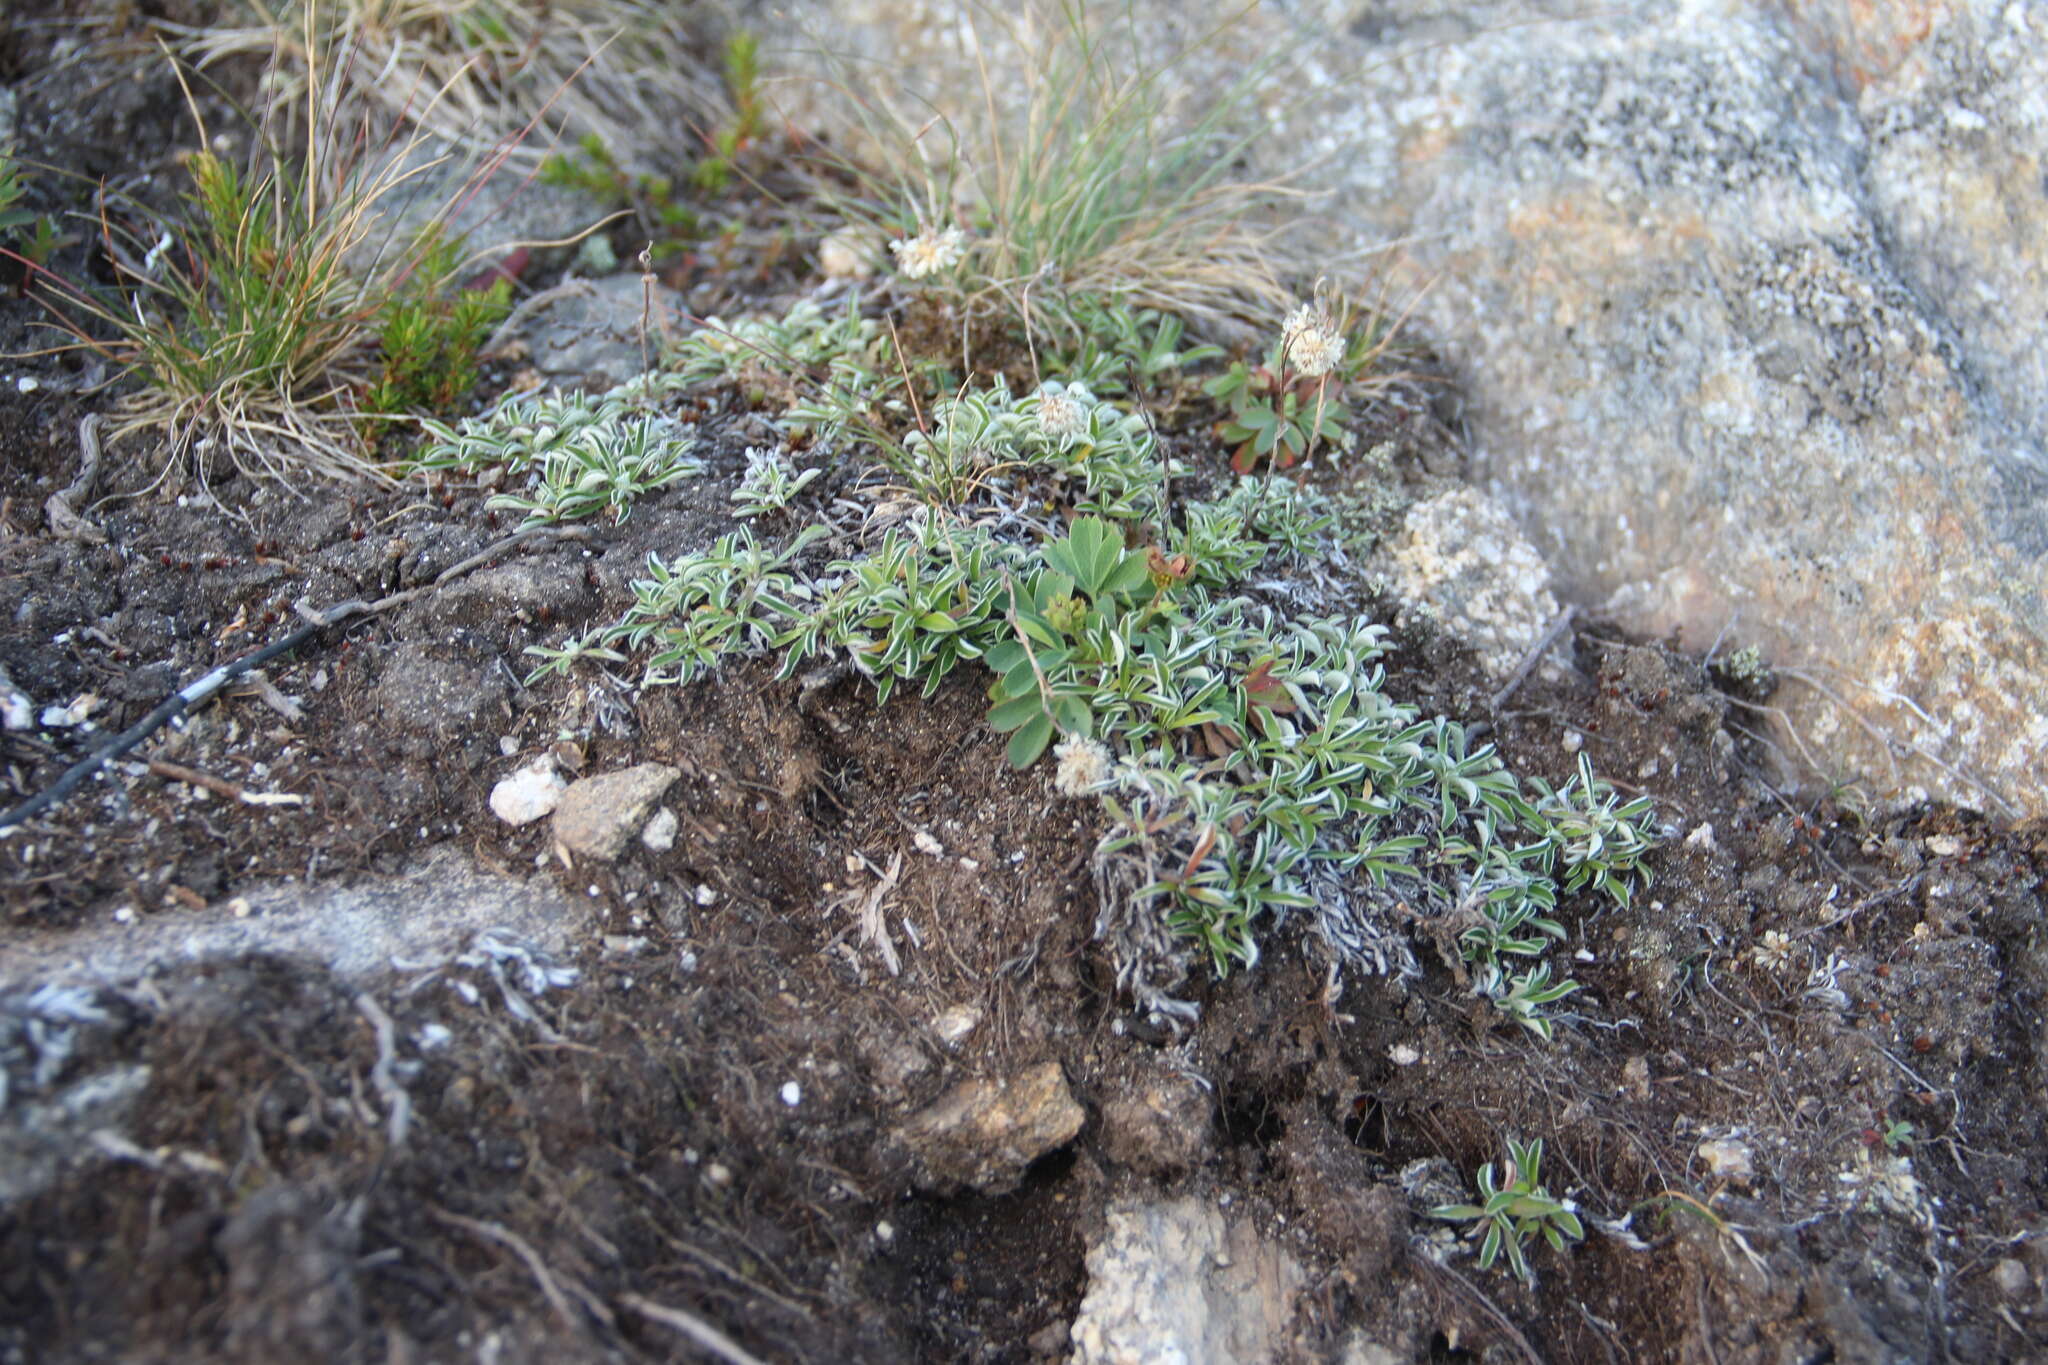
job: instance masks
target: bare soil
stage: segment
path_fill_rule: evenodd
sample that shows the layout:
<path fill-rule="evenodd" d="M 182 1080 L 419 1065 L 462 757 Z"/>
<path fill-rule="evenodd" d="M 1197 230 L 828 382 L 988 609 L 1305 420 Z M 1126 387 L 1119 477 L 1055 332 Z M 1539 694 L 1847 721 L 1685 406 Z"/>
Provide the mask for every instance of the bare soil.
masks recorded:
<path fill-rule="evenodd" d="M 528 688 L 525 649 L 616 615 L 648 553 L 693 550 L 729 527 L 726 497 L 766 424 L 733 392 L 711 397 L 701 425 L 710 473 L 641 502 L 628 522 L 511 555 L 397 611 L 325 631 L 266 671 L 298 719 L 242 686 L 138 753 L 305 804 L 248 807 L 130 764 L 0 843 L 0 990 L 11 943 L 91 942 L 127 921 L 181 910 L 225 917 L 249 886 L 389 878 L 432 848 L 555 886 L 579 907 L 575 985 L 531 993 L 522 1019 L 478 968 L 403 969 L 373 987 L 282 957 L 176 963 L 110 992 L 121 1003 L 56 1077 L 14 1081 L 16 1112 L 81 1075 L 147 1068 L 122 1158 L 88 1161 L 0 1211 L 0 1360 L 624 1361 L 697 1358 L 643 1303 L 687 1311 L 762 1360 L 1060 1360 L 1088 1279 L 1083 1257 L 1114 1201 L 1195 1192 L 1250 1217 L 1309 1271 L 1287 1358 L 1331 1360 L 1360 1328 L 1403 1360 L 1720 1361 L 2036 1360 L 2047 1332 L 2046 829 L 2002 829 L 1960 809 L 1866 810 L 1780 794 L 1727 691 L 1676 643 L 1628 639 L 1594 621 L 1573 632 L 1573 675 L 1523 685 L 1496 714 L 1470 654 L 1426 630 L 1402 636 L 1388 685 L 1402 699 L 1485 726 L 1514 771 L 1563 782 L 1580 744 L 1618 785 L 1652 794 L 1669 827 L 1652 886 L 1624 910 L 1586 894 L 1563 907 L 1578 992 L 1548 1046 L 1464 991 L 1446 925 L 1416 924 L 1423 976 L 1338 980 L 1311 939 L 1283 927 L 1255 971 L 1190 983 L 1200 1020 L 1182 1036 L 1132 1012 L 1094 938 L 1094 809 L 1008 767 L 973 677 L 879 708 L 856 679 L 810 691 L 752 660 L 683 689 L 629 690 L 592 671 Z M 0 665 L 42 708 L 96 694 L 95 727 L 0 731 L 0 802 L 12 805 L 181 684 L 291 629 L 295 610 L 422 584 L 506 534 L 475 491 L 184 488 L 98 503 L 103 546 L 52 538 L 42 503 L 77 470 L 79 421 L 109 400 L 73 392 L 74 360 L 10 361 L 0 388 Z M 965 1077 L 1002 1077 L 1054 1060 L 1087 1115 L 1080 1135 L 995 1196 L 930 1181 L 900 1126 Z M 541 825 L 514 830 L 487 809 L 496 779 L 545 748 L 589 774 L 654 760 L 678 766 L 674 847 L 565 867 Z M 1462 1198 L 1508 1134 L 1544 1139 L 1546 1182 L 1579 1201 L 1589 1236 L 1565 1255 L 1536 1248 L 1537 1288 L 1475 1265 L 1424 1207 Z M 0 71 L 17 83 L 26 135 L 58 122 L 33 74 L 46 31 L 0 27 Z M 1426 412 L 1387 417 L 1410 480 L 1455 461 L 1454 442 Z M 168 151 L 127 132 L 176 111 L 159 90 L 79 135 L 148 158 Z M 149 483 L 162 455 L 145 440 L 115 449 L 100 494 Z M 880 895 L 901 972 L 857 933 L 860 908 Z M 393 1018 L 403 1066 L 384 1066 L 365 991 Z M 1747 1172 L 1701 1154 L 1710 1139 L 1740 1147 Z M 0 329 L 21 337 L 28 305 L 8 305 Z M 387 1083 L 412 1106 L 401 1140 Z"/>

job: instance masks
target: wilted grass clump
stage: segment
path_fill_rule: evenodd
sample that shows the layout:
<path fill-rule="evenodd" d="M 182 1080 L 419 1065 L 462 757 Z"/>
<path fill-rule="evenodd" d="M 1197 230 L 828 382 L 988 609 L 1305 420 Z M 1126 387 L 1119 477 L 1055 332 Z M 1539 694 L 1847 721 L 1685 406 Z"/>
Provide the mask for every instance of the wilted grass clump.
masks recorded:
<path fill-rule="evenodd" d="M 908 102 L 837 61 L 834 88 L 856 133 L 857 156 L 819 152 L 821 199 L 872 240 L 888 241 L 897 273 L 975 313 L 996 312 L 1022 320 L 1041 334 L 1071 339 L 1083 331 L 1073 313 L 1078 300 L 1105 300 L 1165 310 L 1198 325 L 1254 322 L 1278 313 L 1288 296 L 1278 279 L 1289 267 L 1276 228 L 1280 212 L 1302 196 L 1283 181 L 1243 179 L 1239 167 L 1259 128 L 1255 97 L 1278 63 L 1259 61 L 1193 109 L 1169 97 L 1168 76 L 1205 44 L 1176 53 L 1149 52 L 1139 34 L 1070 0 L 1015 21 L 978 4 L 969 18 L 983 86 L 980 101 L 958 108 Z"/>
<path fill-rule="evenodd" d="M 534 127 L 544 136 L 519 141 L 510 154 L 530 167 L 540 163 L 555 132 L 653 156 L 674 153 L 676 132 L 692 140 L 721 125 L 729 113 L 717 70 L 702 55 L 711 51 L 695 23 L 703 8 L 666 0 L 255 0 L 245 0 L 246 22 L 187 29 L 161 25 L 181 38 L 184 51 L 203 65 L 233 55 L 290 51 L 297 59 L 288 70 L 311 71 L 320 51 L 352 54 L 337 71 L 354 96 L 449 142 L 494 151 Z M 650 170 L 635 155 L 629 170 Z"/>

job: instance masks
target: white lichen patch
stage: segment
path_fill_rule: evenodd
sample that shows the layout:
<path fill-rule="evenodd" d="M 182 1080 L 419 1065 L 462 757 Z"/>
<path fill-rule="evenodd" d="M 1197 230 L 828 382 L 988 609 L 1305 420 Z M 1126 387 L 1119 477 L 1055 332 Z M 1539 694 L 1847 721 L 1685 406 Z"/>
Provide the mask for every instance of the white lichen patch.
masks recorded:
<path fill-rule="evenodd" d="M 1389 578 L 1407 610 L 1433 612 L 1444 629 L 1474 648 L 1489 676 L 1500 681 L 1512 673 L 1558 613 L 1559 605 L 1549 589 L 1550 567 L 1498 502 L 1476 488 L 1462 487 L 1415 505 L 1407 514 L 1403 533 L 1388 547 Z"/>

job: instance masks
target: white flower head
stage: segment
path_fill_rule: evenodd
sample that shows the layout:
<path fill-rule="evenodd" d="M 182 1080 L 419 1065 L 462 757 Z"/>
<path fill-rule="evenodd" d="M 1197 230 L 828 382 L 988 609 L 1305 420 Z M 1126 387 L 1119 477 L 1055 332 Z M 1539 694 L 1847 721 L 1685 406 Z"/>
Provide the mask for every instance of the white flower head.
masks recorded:
<path fill-rule="evenodd" d="M 962 259 L 965 248 L 964 237 L 960 229 L 952 227 L 940 231 L 924 225 L 916 236 L 891 242 L 890 249 L 896 258 L 898 270 L 907 278 L 920 279 L 949 269 Z"/>
<path fill-rule="evenodd" d="M 1335 323 L 1321 307 L 1305 304 L 1296 308 L 1287 318 L 1282 328 L 1282 352 L 1285 364 L 1299 376 L 1314 378 L 1330 373 L 1342 363 L 1346 349 L 1345 339 Z"/>
<path fill-rule="evenodd" d="M 1056 771 L 1053 786 L 1061 795 L 1078 798 L 1089 794 L 1107 782 L 1111 774 L 1112 761 L 1110 751 L 1099 741 L 1069 736 L 1055 746 Z"/>
<path fill-rule="evenodd" d="M 1042 386 L 1038 399 L 1037 413 L 1040 424 L 1046 435 L 1063 445 L 1069 445 L 1087 435 L 1092 411 L 1096 402 L 1091 392 L 1083 385 L 1049 381 Z"/>
<path fill-rule="evenodd" d="M 1795 964 L 1795 947 L 1788 935 L 1776 930 L 1766 930 L 1761 937 L 1761 941 L 1752 948 L 1751 955 L 1760 966 L 1774 973 L 1783 973 Z"/>

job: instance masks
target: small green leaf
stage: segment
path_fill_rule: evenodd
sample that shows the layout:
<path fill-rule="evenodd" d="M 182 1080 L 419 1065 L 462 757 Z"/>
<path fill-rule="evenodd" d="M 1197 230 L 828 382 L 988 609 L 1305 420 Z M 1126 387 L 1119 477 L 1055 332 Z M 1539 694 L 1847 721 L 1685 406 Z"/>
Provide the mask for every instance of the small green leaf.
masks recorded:
<path fill-rule="evenodd" d="M 1028 694 L 1012 697 L 998 704 L 989 711 L 988 721 L 997 731 L 1006 733 L 1015 729 L 1036 717 L 1045 714 L 1040 697 L 1034 692 Z"/>
<path fill-rule="evenodd" d="M 1013 767 L 1020 770 L 1027 767 L 1039 757 L 1050 743 L 1054 733 L 1054 726 L 1051 718 L 1040 711 L 1038 715 L 1019 728 L 1012 737 L 1007 750 L 1008 760 Z"/>

